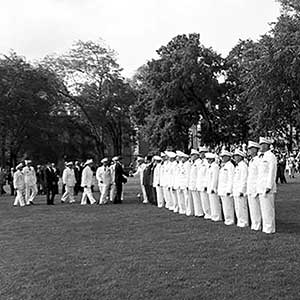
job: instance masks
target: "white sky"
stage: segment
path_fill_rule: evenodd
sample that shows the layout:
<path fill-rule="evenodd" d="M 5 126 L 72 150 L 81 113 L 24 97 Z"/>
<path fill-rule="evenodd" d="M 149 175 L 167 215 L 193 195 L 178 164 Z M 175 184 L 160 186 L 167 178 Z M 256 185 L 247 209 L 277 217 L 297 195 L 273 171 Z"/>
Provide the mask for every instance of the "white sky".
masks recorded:
<path fill-rule="evenodd" d="M 155 57 L 155 51 L 174 37 L 179 34 L 196 32 L 201 34 L 201 41 L 206 46 L 211 46 L 219 53 L 226 55 L 239 39 L 251 38 L 256 39 L 270 29 L 269 23 L 275 21 L 279 14 L 279 4 L 273 0 L 0 0 L 1 13 L 0 22 L 0 53 L 6 53 L 11 49 L 31 60 L 42 58 L 48 54 L 65 52 L 75 40 L 96 40 L 100 38 L 104 39 L 108 45 L 119 53 L 119 63 L 124 69 L 124 75 L 131 76 L 137 68 L 150 59 Z"/>

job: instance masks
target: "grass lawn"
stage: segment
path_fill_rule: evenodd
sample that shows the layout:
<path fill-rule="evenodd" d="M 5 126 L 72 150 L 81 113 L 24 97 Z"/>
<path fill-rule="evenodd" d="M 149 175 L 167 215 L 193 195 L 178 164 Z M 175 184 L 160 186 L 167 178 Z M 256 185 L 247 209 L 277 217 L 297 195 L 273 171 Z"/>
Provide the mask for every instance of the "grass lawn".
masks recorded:
<path fill-rule="evenodd" d="M 46 206 L 44 197 L 39 197 L 37 201 L 39 205 L 21 208 L 12 208 L 12 197 L 0 197 L 0 299 L 57 299 L 193 299 L 300 299 L 300 178 L 287 185 L 280 185 L 276 203 L 277 231 L 276 235 L 266 235 L 262 233 L 216 223 L 193 217 L 186 217 L 148 205 L 137 203 L 136 196 L 136 182 L 131 181 L 126 185 L 125 198 L 123 205 L 87 206 L 61 204 L 57 196 L 55 206 Z"/>

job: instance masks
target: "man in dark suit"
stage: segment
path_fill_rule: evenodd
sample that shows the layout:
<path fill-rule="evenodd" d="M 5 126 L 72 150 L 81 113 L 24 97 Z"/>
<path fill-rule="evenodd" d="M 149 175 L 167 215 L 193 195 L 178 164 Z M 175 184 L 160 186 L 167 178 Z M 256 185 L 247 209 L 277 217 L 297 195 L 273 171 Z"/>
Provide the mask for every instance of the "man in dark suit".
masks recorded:
<path fill-rule="evenodd" d="M 74 194 L 75 196 L 78 195 L 79 191 L 83 190 L 82 189 L 81 187 L 81 183 L 82 167 L 80 165 L 79 161 L 77 161 L 76 160 L 74 169 L 76 182 L 74 189 Z"/>
<path fill-rule="evenodd" d="M 122 194 L 123 183 L 124 183 L 128 182 L 126 177 L 130 176 L 124 171 L 121 161 L 120 163 L 121 157 L 117 156 L 112 159 L 112 160 L 114 163 L 112 167 L 113 171 L 112 170 L 112 174 L 114 174 L 113 183 L 115 186 L 115 190 L 116 188 L 115 194 L 112 200 L 114 204 L 118 204 L 122 203 L 122 198 L 121 200 Z"/>
<path fill-rule="evenodd" d="M 54 205 L 54 200 L 55 196 L 57 193 L 57 184 L 58 180 L 57 175 L 54 169 L 52 168 L 51 163 L 47 163 L 47 165 L 45 169 L 45 177 L 46 189 L 46 193 L 47 205 Z"/>

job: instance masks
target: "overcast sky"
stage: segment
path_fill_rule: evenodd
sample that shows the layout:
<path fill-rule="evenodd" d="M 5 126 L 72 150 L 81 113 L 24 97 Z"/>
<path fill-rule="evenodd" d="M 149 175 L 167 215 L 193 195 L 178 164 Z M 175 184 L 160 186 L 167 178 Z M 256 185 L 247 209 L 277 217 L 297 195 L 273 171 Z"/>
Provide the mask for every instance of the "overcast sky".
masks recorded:
<path fill-rule="evenodd" d="M 196 32 L 201 34 L 201 40 L 204 45 L 213 47 L 216 51 L 224 55 L 241 39 L 251 38 L 256 39 L 270 29 L 269 23 L 275 21 L 279 14 L 279 5 L 273 0 L 0 0 L 1 6 L 0 29 L 0 53 L 6 53 L 11 49 L 31 60 L 41 58 L 48 54 L 65 52 L 75 40 L 96 40 L 100 38 L 104 39 L 108 45 L 119 53 L 119 63 L 124 69 L 124 75 L 131 76 L 137 68 L 155 56 L 155 50 L 167 43 L 170 39 L 179 34 Z"/>

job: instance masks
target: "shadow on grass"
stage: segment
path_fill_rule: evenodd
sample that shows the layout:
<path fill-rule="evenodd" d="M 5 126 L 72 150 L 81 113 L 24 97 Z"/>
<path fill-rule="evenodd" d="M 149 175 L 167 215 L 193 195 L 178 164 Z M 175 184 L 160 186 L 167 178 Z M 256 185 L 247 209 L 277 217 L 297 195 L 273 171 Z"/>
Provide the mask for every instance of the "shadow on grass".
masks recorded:
<path fill-rule="evenodd" d="M 300 224 L 295 222 L 284 222 L 280 220 L 277 220 L 276 223 L 276 229 L 277 233 L 281 234 L 285 234 L 300 235 Z"/>

